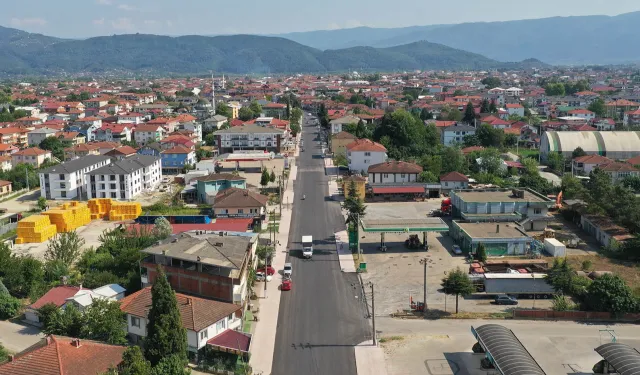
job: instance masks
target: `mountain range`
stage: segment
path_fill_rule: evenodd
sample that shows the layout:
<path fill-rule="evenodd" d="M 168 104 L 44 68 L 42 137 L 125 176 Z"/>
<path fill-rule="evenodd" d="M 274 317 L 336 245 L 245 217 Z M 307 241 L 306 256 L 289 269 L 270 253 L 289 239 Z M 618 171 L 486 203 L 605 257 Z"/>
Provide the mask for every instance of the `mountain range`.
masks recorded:
<path fill-rule="evenodd" d="M 498 61 L 518 61 L 532 57 L 553 65 L 618 64 L 632 63 L 640 61 L 640 38 L 637 38 L 637 26 L 640 22 L 640 11 L 613 16 L 591 16 L 559 17 L 501 22 L 480 22 L 445 25 L 435 25 L 398 28 L 376 28 L 362 27 L 346 29 L 291 33 L 276 35 L 319 49 L 333 49 L 357 46 L 366 46 L 382 48 L 424 40 L 479 54 Z"/>
<path fill-rule="evenodd" d="M 530 59 L 519 63 L 505 63 L 477 54 L 425 41 L 416 41 L 406 44 L 383 48 L 360 46 L 322 51 L 284 38 L 252 35 L 208 36 L 185 36 L 177 37 L 137 34 L 96 37 L 82 40 L 66 40 L 0 27 L 0 75 L 53 75 L 83 73 L 95 74 L 132 72 L 151 74 L 191 74 L 206 73 L 210 71 L 240 74 L 255 73 L 311 73 L 342 72 L 351 70 L 380 71 L 436 70 L 505 69 L 517 69 L 525 67 L 544 67 L 542 62 Z"/>

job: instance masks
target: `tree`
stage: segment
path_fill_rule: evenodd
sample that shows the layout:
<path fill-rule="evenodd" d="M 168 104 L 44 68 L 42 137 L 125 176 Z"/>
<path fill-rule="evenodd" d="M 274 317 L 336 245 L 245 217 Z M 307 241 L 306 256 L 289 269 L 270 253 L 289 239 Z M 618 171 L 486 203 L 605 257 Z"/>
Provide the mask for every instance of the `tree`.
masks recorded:
<path fill-rule="evenodd" d="M 465 94 L 466 93 L 462 90 L 458 89 L 456 89 L 453 94 L 453 96 L 464 96 Z"/>
<path fill-rule="evenodd" d="M 501 85 L 501 82 L 499 78 L 497 77 L 486 77 L 480 82 L 486 86 L 485 88 L 488 89 L 492 89 Z"/>
<path fill-rule="evenodd" d="M 9 291 L 8 290 L 0 278 L 0 295 L 10 295 Z"/>
<path fill-rule="evenodd" d="M 463 137 L 463 145 L 466 147 L 476 146 L 480 146 L 481 144 L 479 139 L 476 134 L 468 134 Z"/>
<path fill-rule="evenodd" d="M 74 230 L 70 232 L 62 233 L 57 234 L 49 243 L 44 256 L 47 261 L 52 261 L 57 260 L 62 262 L 67 265 L 72 265 L 78 257 L 85 242 L 84 238 L 80 237 Z"/>
<path fill-rule="evenodd" d="M 268 170 L 265 168 L 263 168 L 260 180 L 260 185 L 264 188 L 269 184 L 270 180 L 270 176 Z"/>
<path fill-rule="evenodd" d="M 290 115 L 289 118 L 290 122 L 294 124 L 298 124 L 299 126 L 302 117 L 303 115 L 303 111 L 299 108 L 296 107 L 296 108 L 291 109 Z"/>
<path fill-rule="evenodd" d="M 433 183 L 438 182 L 438 178 L 436 175 L 429 171 L 424 171 L 420 173 L 418 177 L 418 181 L 424 183 Z"/>
<path fill-rule="evenodd" d="M 476 130 L 476 135 L 481 145 L 485 147 L 492 147 L 499 148 L 503 146 L 505 137 L 504 130 L 495 128 L 488 124 L 483 124 Z"/>
<path fill-rule="evenodd" d="M 185 367 L 187 362 L 178 355 L 171 355 L 161 359 L 161 361 L 155 366 L 151 372 L 152 375 L 187 375 L 191 374 L 191 370 Z"/>
<path fill-rule="evenodd" d="M 9 354 L 5 348 L 0 344 L 0 364 L 1 364 L 7 361 L 9 356 Z"/>
<path fill-rule="evenodd" d="M 104 299 L 94 299 L 92 303 L 84 313 L 83 319 L 85 323 L 81 332 L 81 338 L 85 338 L 93 340 L 102 341 L 111 344 L 124 344 L 127 342 L 126 335 L 126 315 L 120 308 L 119 302 L 115 301 L 111 301 Z"/>
<path fill-rule="evenodd" d="M 255 118 L 260 116 L 262 112 L 262 108 L 260 104 L 256 101 L 252 101 L 249 106 L 250 111 L 251 110 L 254 117 Z"/>
<path fill-rule="evenodd" d="M 224 116 L 228 118 L 232 118 L 232 111 L 230 107 L 224 102 L 219 102 L 217 103 L 216 104 L 216 114 Z"/>
<path fill-rule="evenodd" d="M 422 108 L 421 112 L 420 113 L 420 119 L 424 121 L 428 120 L 433 119 L 433 114 L 426 108 Z"/>
<path fill-rule="evenodd" d="M 471 281 L 468 276 L 464 271 L 459 268 L 449 272 L 447 276 L 442 279 L 441 285 L 445 294 L 452 295 L 456 295 L 456 315 L 458 312 L 459 300 L 459 296 L 462 295 L 464 296 L 473 293 L 475 289 Z"/>
<path fill-rule="evenodd" d="M 183 366 L 186 364 L 187 344 L 187 338 L 186 331 L 183 327 L 179 309 L 178 308 L 175 294 L 170 285 L 162 268 L 160 267 L 154 284 L 151 289 L 152 299 L 152 304 L 148 316 L 147 330 L 148 334 L 145 340 L 145 357 L 154 366 L 158 364 L 165 358 L 174 355 L 178 357 Z"/>
<path fill-rule="evenodd" d="M 586 156 L 587 154 L 581 147 L 577 147 L 572 153 L 572 159 L 574 159 L 582 156 Z"/>
<path fill-rule="evenodd" d="M 582 183 L 581 180 L 575 177 L 570 174 L 566 174 L 562 177 L 561 184 L 561 190 L 563 193 L 563 199 L 585 199 L 587 192 Z"/>
<path fill-rule="evenodd" d="M 170 222 L 163 216 L 156 219 L 154 223 L 153 233 L 157 238 L 161 239 L 165 239 L 169 237 L 173 232 L 173 228 Z"/>
<path fill-rule="evenodd" d="M 243 107 L 239 109 L 238 114 L 238 118 L 243 121 L 247 121 L 252 119 L 253 117 L 253 111 L 248 107 Z"/>
<path fill-rule="evenodd" d="M 275 248 L 271 246 L 267 246 L 261 245 L 256 248 L 256 257 L 265 264 L 271 259 L 275 256 Z"/>
<path fill-rule="evenodd" d="M 487 253 L 484 244 L 480 243 L 479 243 L 476 248 L 476 253 L 475 255 L 477 260 L 484 262 L 487 260 Z"/>
<path fill-rule="evenodd" d="M 301 126 L 298 124 L 290 124 L 290 126 L 291 132 L 294 137 L 301 132 Z"/>
<path fill-rule="evenodd" d="M 590 309 L 597 311 L 606 311 L 615 314 L 622 314 L 630 312 L 634 312 L 638 309 L 638 304 L 633 295 L 631 290 L 620 276 L 609 274 L 604 274 L 593 281 L 587 290 L 586 302 Z"/>
<path fill-rule="evenodd" d="M 40 210 L 43 211 L 45 210 L 48 204 L 46 198 L 42 197 L 39 197 L 37 201 L 37 205 Z"/>
<path fill-rule="evenodd" d="M 497 106 L 494 100 L 491 100 L 489 107 L 489 112 L 492 113 L 497 113 L 498 111 Z"/>
<path fill-rule="evenodd" d="M 4 320 L 12 318 L 16 316 L 21 307 L 21 301 L 17 298 L 13 297 L 8 294 L 0 294 L 0 320 Z"/>
<path fill-rule="evenodd" d="M 347 216 L 346 223 L 356 225 L 366 214 L 366 207 L 358 195 L 356 185 L 354 181 L 351 181 L 347 190 L 347 194 L 343 203 L 343 207 L 347 212 Z"/>
<path fill-rule="evenodd" d="M 518 136 L 514 134 L 510 133 L 509 134 L 505 134 L 504 143 L 505 146 L 510 147 L 516 146 L 518 142 Z"/>
<path fill-rule="evenodd" d="M 139 346 L 129 346 L 123 354 L 123 359 L 121 375 L 151 375 L 152 370 L 150 362 L 145 359 L 141 349 Z"/>
<path fill-rule="evenodd" d="M 48 150 L 51 151 L 52 155 L 56 158 L 60 160 L 64 160 L 64 147 L 61 140 L 54 136 L 49 136 L 40 142 L 39 147 L 44 150 Z"/>
<path fill-rule="evenodd" d="M 558 152 L 550 152 L 547 157 L 547 165 L 552 169 L 558 172 L 564 172 L 565 168 L 565 163 L 564 158 L 562 154 Z"/>
<path fill-rule="evenodd" d="M 606 113 L 606 108 L 604 100 L 600 98 L 596 98 L 588 107 L 588 111 L 589 110 L 595 113 L 597 117 L 605 117 Z"/>
<path fill-rule="evenodd" d="M 53 305 L 54 309 L 50 306 L 44 311 L 40 308 L 39 313 L 43 318 L 43 323 L 44 321 L 42 332 L 48 335 L 59 335 L 73 337 L 82 337 L 82 332 L 86 324 L 85 315 L 79 311 L 75 304 L 68 304 L 64 309 L 60 309 Z"/>
<path fill-rule="evenodd" d="M 475 112 L 473 104 L 469 101 L 466 106 L 464 114 L 462 121 L 463 121 L 468 124 L 473 124 L 476 118 Z"/>
<path fill-rule="evenodd" d="M 445 120 L 448 121 L 461 121 L 463 117 L 462 113 L 456 108 L 451 108 L 446 114 Z"/>
<path fill-rule="evenodd" d="M 546 95 L 553 96 L 564 96 L 566 92 L 564 84 L 560 83 L 548 83 L 544 86 Z"/>
<path fill-rule="evenodd" d="M 456 147 L 445 147 L 441 154 L 441 174 L 444 174 L 455 171 L 462 173 L 467 173 L 467 164 L 464 155 L 460 149 Z"/>
<path fill-rule="evenodd" d="M 19 297 L 24 297 L 28 296 L 41 284 L 44 277 L 43 263 L 37 259 L 29 256 L 23 256 L 17 257 L 13 256 L 9 261 L 4 272 L 3 281 L 5 285 L 12 295 Z"/>
<path fill-rule="evenodd" d="M 272 182 L 272 183 L 276 181 L 276 177 L 275 172 L 276 171 L 272 170 L 269 177 L 269 181 Z"/>
<path fill-rule="evenodd" d="M 488 113 L 490 112 L 490 108 L 489 101 L 485 98 L 484 98 L 481 103 L 480 112 L 483 113 Z"/>

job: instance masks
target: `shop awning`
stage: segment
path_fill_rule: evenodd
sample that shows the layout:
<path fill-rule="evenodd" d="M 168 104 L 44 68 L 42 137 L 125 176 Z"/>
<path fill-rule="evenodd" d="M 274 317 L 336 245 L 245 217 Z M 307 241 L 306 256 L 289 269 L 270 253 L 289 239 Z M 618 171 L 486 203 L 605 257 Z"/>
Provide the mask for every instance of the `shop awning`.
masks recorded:
<path fill-rule="evenodd" d="M 207 341 L 207 344 L 216 350 L 241 355 L 246 354 L 249 352 L 251 344 L 251 335 L 237 331 L 228 329 L 226 330 Z"/>
<path fill-rule="evenodd" d="M 403 187 L 373 187 L 373 193 L 376 194 L 424 194 L 425 192 L 424 187 L 416 186 L 407 186 Z"/>

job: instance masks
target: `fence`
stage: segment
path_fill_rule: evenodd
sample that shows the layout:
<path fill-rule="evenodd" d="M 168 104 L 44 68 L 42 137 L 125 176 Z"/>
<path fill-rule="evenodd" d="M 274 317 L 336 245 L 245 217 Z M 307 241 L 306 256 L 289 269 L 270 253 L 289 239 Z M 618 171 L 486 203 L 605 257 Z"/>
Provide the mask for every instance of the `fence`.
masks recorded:
<path fill-rule="evenodd" d="M 605 320 L 628 321 L 640 321 L 640 314 L 635 314 L 629 313 L 618 316 L 614 316 L 608 312 L 575 311 L 564 311 L 542 310 L 529 310 L 515 309 L 513 312 L 513 319 L 535 319 L 570 320 Z"/>
<path fill-rule="evenodd" d="M 0 226 L 0 236 L 3 235 L 8 232 L 17 228 L 17 222 L 15 223 L 11 223 Z"/>

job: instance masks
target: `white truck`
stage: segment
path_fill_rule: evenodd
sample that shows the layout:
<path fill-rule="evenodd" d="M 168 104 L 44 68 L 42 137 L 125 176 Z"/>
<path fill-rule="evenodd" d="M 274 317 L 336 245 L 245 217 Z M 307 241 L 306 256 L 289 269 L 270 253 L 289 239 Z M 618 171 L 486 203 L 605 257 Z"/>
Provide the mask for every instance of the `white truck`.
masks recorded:
<path fill-rule="evenodd" d="M 312 257 L 313 253 L 313 243 L 312 236 L 308 235 L 306 236 L 302 236 L 302 251 L 303 257 L 309 259 Z"/>

